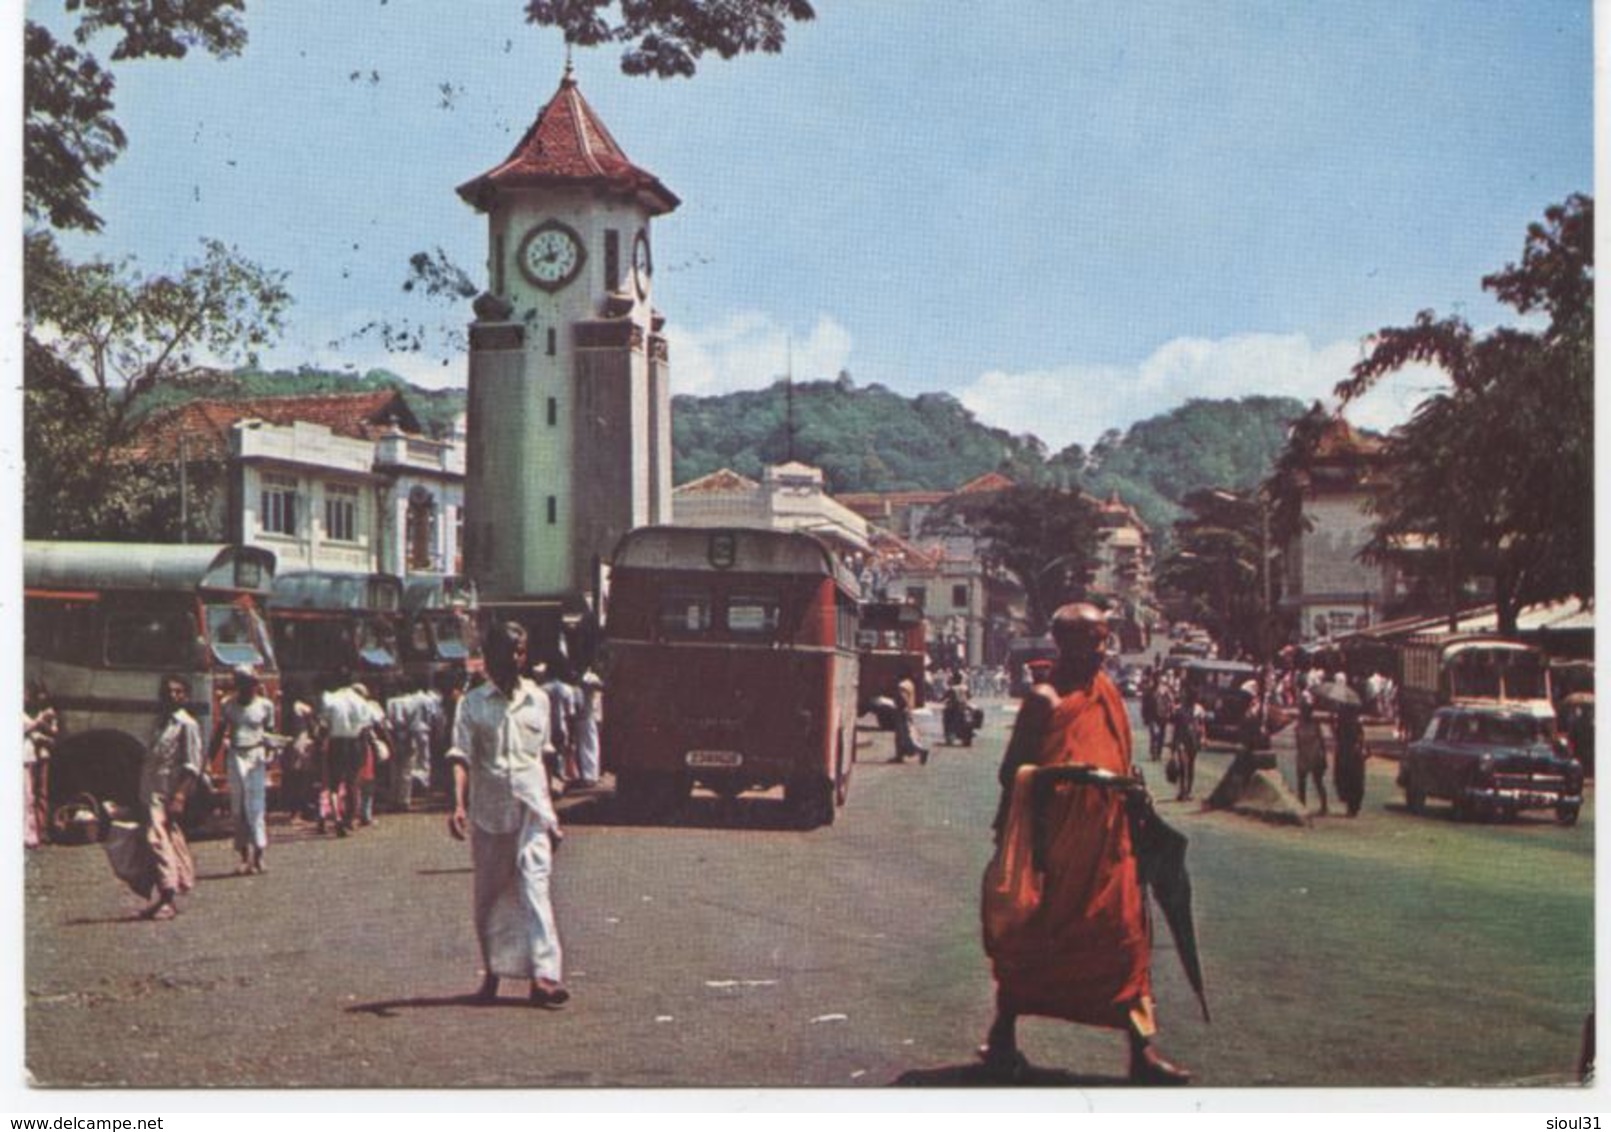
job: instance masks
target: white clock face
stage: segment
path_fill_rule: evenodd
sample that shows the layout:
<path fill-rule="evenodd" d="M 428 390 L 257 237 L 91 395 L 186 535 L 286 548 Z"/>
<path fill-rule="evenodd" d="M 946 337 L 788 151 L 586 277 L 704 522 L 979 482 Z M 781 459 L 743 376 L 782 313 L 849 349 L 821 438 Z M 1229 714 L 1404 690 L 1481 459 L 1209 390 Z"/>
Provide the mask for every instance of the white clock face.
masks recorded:
<path fill-rule="evenodd" d="M 556 221 L 548 221 L 532 229 L 522 242 L 518 256 L 519 267 L 525 276 L 535 285 L 549 291 L 557 290 L 569 283 L 579 273 L 584 260 L 584 251 L 580 240 L 576 233 L 566 225 Z"/>
<path fill-rule="evenodd" d="M 640 299 L 647 298 L 652 270 L 652 262 L 649 243 L 646 231 L 640 229 L 634 241 L 632 267 L 635 286 Z"/>

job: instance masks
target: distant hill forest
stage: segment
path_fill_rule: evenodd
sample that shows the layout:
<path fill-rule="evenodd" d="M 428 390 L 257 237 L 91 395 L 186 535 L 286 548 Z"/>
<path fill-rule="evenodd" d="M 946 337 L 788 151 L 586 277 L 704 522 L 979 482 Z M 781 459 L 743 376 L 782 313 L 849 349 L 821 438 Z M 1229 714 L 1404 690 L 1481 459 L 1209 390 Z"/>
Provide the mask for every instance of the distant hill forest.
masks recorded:
<path fill-rule="evenodd" d="M 1017 436 L 982 423 L 955 398 L 942 392 L 906 397 L 877 384 L 859 387 L 844 373 L 837 380 L 800 383 L 705 397 L 678 396 L 673 399 L 674 478 L 679 484 L 724 467 L 757 479 L 765 466 L 793 458 L 822 468 L 830 493 L 950 489 L 989 471 L 999 471 L 1021 483 L 1073 487 L 1104 497 L 1116 490 L 1161 535 L 1180 514 L 1179 501 L 1194 488 L 1213 486 L 1242 490 L 1267 475 L 1292 423 L 1307 407 L 1291 397 L 1252 396 L 1234 400 L 1193 399 L 1171 411 L 1108 433 L 1088 450 L 1076 444 L 1052 454 L 1034 435 Z M 359 375 L 306 368 L 297 370 L 220 372 L 163 387 L 144 399 L 148 414 L 191 399 L 402 390 L 428 434 L 445 435 L 465 405 L 464 389 L 425 390 L 382 368 Z"/>

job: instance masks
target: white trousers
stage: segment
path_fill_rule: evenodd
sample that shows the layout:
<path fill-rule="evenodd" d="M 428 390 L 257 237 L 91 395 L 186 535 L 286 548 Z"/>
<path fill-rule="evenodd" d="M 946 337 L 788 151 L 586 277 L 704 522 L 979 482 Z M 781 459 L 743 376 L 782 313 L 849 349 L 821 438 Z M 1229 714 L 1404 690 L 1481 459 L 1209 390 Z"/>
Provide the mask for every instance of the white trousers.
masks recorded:
<path fill-rule="evenodd" d="M 561 949 L 550 894 L 553 849 L 550 837 L 537 816 L 526 809 L 520 830 L 506 834 L 492 834 L 472 825 L 470 838 L 474 871 L 474 919 L 486 974 L 504 978 L 561 980 Z"/>

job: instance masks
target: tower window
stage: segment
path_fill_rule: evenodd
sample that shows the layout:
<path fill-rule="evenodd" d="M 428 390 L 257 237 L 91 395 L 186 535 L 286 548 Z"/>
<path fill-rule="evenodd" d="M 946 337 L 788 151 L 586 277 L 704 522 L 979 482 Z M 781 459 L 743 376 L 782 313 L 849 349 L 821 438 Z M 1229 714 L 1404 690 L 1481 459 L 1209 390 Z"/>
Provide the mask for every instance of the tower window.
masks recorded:
<path fill-rule="evenodd" d="M 498 233 L 494 241 L 493 264 L 493 292 L 500 296 L 505 295 L 505 237 L 503 233 Z"/>
<path fill-rule="evenodd" d="M 618 230 L 610 229 L 605 231 L 605 280 L 607 293 L 619 290 L 621 281 L 620 264 L 620 234 Z"/>
<path fill-rule="evenodd" d="M 546 333 L 546 351 L 549 356 L 555 356 L 557 348 L 557 336 L 555 328 L 549 327 Z"/>
<path fill-rule="evenodd" d="M 547 424 L 554 427 L 557 423 L 557 399 L 550 396 L 547 400 Z"/>
<path fill-rule="evenodd" d="M 547 497 L 547 522 L 551 525 L 557 524 L 557 497 L 551 495 Z"/>

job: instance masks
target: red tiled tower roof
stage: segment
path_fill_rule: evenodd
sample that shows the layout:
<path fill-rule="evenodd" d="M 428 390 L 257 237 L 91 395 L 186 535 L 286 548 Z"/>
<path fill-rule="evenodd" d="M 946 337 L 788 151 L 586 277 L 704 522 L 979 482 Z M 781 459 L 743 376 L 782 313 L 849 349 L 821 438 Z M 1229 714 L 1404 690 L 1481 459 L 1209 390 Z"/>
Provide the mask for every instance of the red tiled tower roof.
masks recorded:
<path fill-rule="evenodd" d="M 122 453 L 132 460 L 172 460 L 178 455 L 181 436 L 189 459 L 224 459 L 230 454 L 230 431 L 238 421 L 254 419 L 281 426 L 301 421 L 325 426 L 337 435 L 357 439 L 376 439 L 391 428 L 418 435 L 421 425 L 400 392 L 392 389 L 364 393 L 266 397 L 236 400 L 195 400 L 154 416 L 139 429 L 134 443 Z"/>
<path fill-rule="evenodd" d="M 482 212 L 491 207 L 500 191 L 562 187 L 596 187 L 633 196 L 653 215 L 671 212 L 681 201 L 653 175 L 631 163 L 592 108 L 581 95 L 568 63 L 558 90 L 504 162 L 458 187 L 459 196 Z"/>

